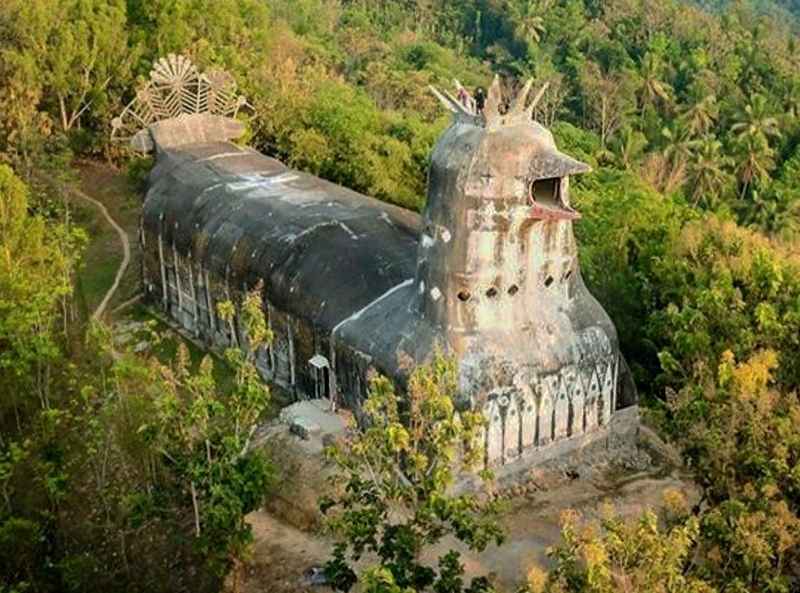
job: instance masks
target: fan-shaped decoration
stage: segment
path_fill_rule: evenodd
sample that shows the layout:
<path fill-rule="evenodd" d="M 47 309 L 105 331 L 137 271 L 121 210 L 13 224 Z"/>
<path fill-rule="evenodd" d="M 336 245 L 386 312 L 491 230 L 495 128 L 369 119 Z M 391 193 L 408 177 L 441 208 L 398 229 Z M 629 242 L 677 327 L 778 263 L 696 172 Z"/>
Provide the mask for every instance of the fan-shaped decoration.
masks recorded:
<path fill-rule="evenodd" d="M 466 89 L 459 81 L 455 80 L 457 98 L 446 92 L 430 87 L 435 96 L 451 111 L 455 120 L 491 127 L 519 125 L 532 122 L 533 117 L 533 111 L 543 96 L 549 84 L 545 83 L 529 103 L 528 99 L 532 86 L 532 80 L 528 81 L 517 95 L 509 102 L 503 102 L 499 77 L 495 76 L 493 83 L 484 97 L 483 107 Z"/>
<path fill-rule="evenodd" d="M 205 73 L 199 73 L 195 65 L 185 56 L 173 54 L 159 60 L 153 66 L 148 83 L 136 95 L 135 99 L 128 104 L 120 115 L 112 120 L 112 140 L 126 140 L 131 138 L 138 132 L 154 122 L 175 118 L 187 114 L 211 114 L 234 118 L 242 107 L 248 106 L 246 99 L 236 93 L 236 82 L 232 75 L 219 69 L 211 69 Z"/>

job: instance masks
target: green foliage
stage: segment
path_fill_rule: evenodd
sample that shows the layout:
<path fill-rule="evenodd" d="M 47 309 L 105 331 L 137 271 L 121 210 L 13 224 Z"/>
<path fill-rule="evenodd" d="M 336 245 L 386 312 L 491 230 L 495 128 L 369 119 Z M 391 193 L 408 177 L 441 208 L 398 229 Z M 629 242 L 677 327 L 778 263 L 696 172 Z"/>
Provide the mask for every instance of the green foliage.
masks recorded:
<path fill-rule="evenodd" d="M 75 129 L 82 120 L 87 123 L 98 117 L 104 126 L 110 120 L 109 111 L 115 109 L 120 95 L 110 92 L 112 83 L 125 83 L 131 79 L 130 66 L 137 53 L 127 44 L 126 6 L 124 0 L 60 0 L 53 2 L 11 0 L 0 7 L 0 24 L 4 33 L 0 51 L 0 64 L 4 64 L 2 79 L 8 98 L 4 111 L 13 114 L 7 134 L 8 149 L 26 151 L 26 135 L 41 133 L 48 134 L 52 128 L 65 132 Z M 103 139 L 95 139 L 102 145 Z"/>
<path fill-rule="evenodd" d="M 7 380 L 0 388 L 5 400 L 0 407 L 0 420 L 10 412 L 9 405 L 19 414 L 19 406 L 25 406 L 20 397 L 31 384 L 32 375 L 43 372 L 61 355 L 57 337 L 53 330 L 53 324 L 58 319 L 57 305 L 62 304 L 72 292 L 71 279 L 73 266 L 79 255 L 84 236 L 82 232 L 49 222 L 42 217 L 31 214 L 28 188 L 6 165 L 0 165 L 0 371 Z M 39 405 L 47 407 L 47 394 L 40 376 L 38 385 Z"/>
<path fill-rule="evenodd" d="M 147 157 L 141 157 L 132 159 L 128 165 L 127 170 L 128 178 L 144 192 L 146 185 L 147 178 L 153 165 L 153 158 L 149 156 Z"/>
<path fill-rule="evenodd" d="M 800 477 L 796 468 L 800 467 L 800 406 L 795 395 L 778 390 L 772 377 L 779 364 L 775 353 L 768 350 L 754 354 L 745 362 L 738 364 L 730 351 L 723 353 L 718 368 L 698 368 L 695 379 L 669 398 L 670 425 L 703 494 L 703 502 L 690 513 L 675 494 L 667 502 L 663 528 L 654 514 L 647 512 L 633 524 L 606 518 L 599 536 L 590 529 L 579 530 L 573 516 L 568 516 L 562 534 L 562 541 L 548 552 L 557 565 L 549 574 L 537 569 L 528 576 L 532 591 L 708 591 L 789 592 L 798 561 L 800 534 Z"/>
<path fill-rule="evenodd" d="M 788 591 L 790 575 L 798 559 L 800 531 L 800 483 L 797 469 L 800 461 L 800 441 L 797 436 L 800 425 L 800 406 L 795 395 L 780 390 L 774 383 L 773 375 L 778 367 L 778 359 L 774 352 L 767 350 L 751 355 L 746 362 L 737 363 L 732 352 L 723 352 L 718 368 L 700 371 L 697 382 L 672 395 L 669 401 L 672 423 L 683 451 L 710 506 L 701 515 L 700 555 L 707 560 L 697 569 L 709 578 L 733 591 Z"/>
<path fill-rule="evenodd" d="M 754 350 L 768 348 L 777 352 L 781 363 L 778 378 L 783 389 L 794 390 L 800 386 L 800 372 L 795 354 L 799 330 L 800 270 L 795 243 L 771 240 L 715 215 L 697 218 L 683 202 L 657 194 L 630 174 L 601 170 L 575 186 L 575 203 L 585 216 L 575 227 L 581 247 L 584 278 L 615 320 L 624 352 L 628 355 L 641 386 L 654 392 L 666 384 L 679 388 L 692 381 L 698 368 L 714 368 L 724 351 L 730 350 L 741 359 Z"/>
<path fill-rule="evenodd" d="M 640 385 L 648 386 L 660 370 L 657 358 L 659 346 L 648 333 L 642 331 L 643 324 L 653 313 L 653 307 L 658 303 L 662 288 L 653 267 L 663 260 L 670 246 L 677 242 L 682 223 L 690 215 L 685 208 L 671 199 L 658 193 L 636 178 L 634 174 L 602 169 L 577 183 L 573 191 L 574 203 L 583 216 L 576 226 L 576 234 L 580 243 L 582 274 L 592 291 L 605 306 L 614 320 L 620 337 L 620 343 L 632 366 Z"/>
<path fill-rule="evenodd" d="M 16 590 L 23 591 L 36 579 L 35 574 L 37 566 L 39 541 L 41 537 L 40 527 L 37 523 L 24 519 L 11 517 L 0 521 L 0 547 L 3 551 L 0 561 L 0 591 L 6 586 L 10 586 L 12 591 Z"/>
<path fill-rule="evenodd" d="M 547 553 L 555 562 L 555 568 L 548 574 L 535 568 L 527 577 L 530 593 L 606 593 L 654 591 L 666 593 L 714 593 L 718 589 L 692 574 L 690 561 L 700 532 L 699 522 L 695 519 L 676 521 L 665 529 L 660 526 L 659 518 L 652 511 L 646 511 L 635 523 L 607 517 L 602 520 L 599 534 L 590 528 L 579 529 L 576 515 L 568 513 L 564 518 L 562 530 L 562 542 L 550 548 Z"/>
<path fill-rule="evenodd" d="M 239 316 L 247 342 L 225 352 L 225 360 L 237 373 L 233 390 L 222 397 L 214 380 L 212 359 L 206 355 L 195 373 L 190 369 L 188 348 L 181 343 L 173 367 L 158 365 L 156 370 L 159 380 L 154 421 L 140 426 L 139 431 L 164 460 L 168 475 L 189 497 L 194 515 L 194 534 L 213 571 L 222 578 L 233 563 L 238 563 L 251 537 L 250 528 L 244 519 L 246 514 L 258 508 L 270 482 L 272 473 L 264 458 L 251 450 L 251 443 L 258 421 L 269 405 L 269 392 L 253 362 L 254 353 L 272 338 L 263 315 L 263 305 L 257 289 L 244 297 Z M 223 320 L 232 313 L 230 303 L 219 307 Z"/>
<path fill-rule="evenodd" d="M 463 471 L 472 469 L 482 456 L 475 440 L 485 421 L 478 412 L 454 410 L 453 398 L 456 394 L 456 369 L 452 362 L 437 354 L 432 362 L 413 371 L 409 380 L 407 397 L 400 399 L 388 378 L 372 376 L 369 396 L 364 405 L 364 429 L 356 431 L 346 443 L 328 450 L 341 471 L 334 480 L 341 489 L 336 496 L 321 503 L 324 512 L 337 511 L 328 523 L 340 540 L 326 569 L 335 588 L 347 591 L 358 581 L 367 591 L 487 591 L 491 588 L 485 578 L 475 578 L 467 588 L 463 583 L 463 567 L 456 552 L 452 551 L 439 558 L 438 570 L 424 563 L 420 557 L 426 548 L 450 533 L 474 550 L 481 551 L 491 542 L 502 543 L 503 535 L 494 519 L 496 505 L 479 501 L 474 495 L 451 495 L 458 467 Z M 377 564 L 365 567 L 357 574 L 351 563 L 359 561 L 368 552 L 378 556 Z"/>
<path fill-rule="evenodd" d="M 0 544 L 5 552 L 0 562 L 0 586 L 66 590 L 143 587 L 152 590 L 172 590 L 184 586 L 205 590 L 217 589 L 232 567 L 239 573 L 242 557 L 251 537 L 243 516 L 258 507 L 271 482 L 272 469 L 252 446 L 256 423 L 269 403 L 268 392 L 253 366 L 253 353 L 270 339 L 258 295 L 247 295 L 238 309 L 245 339 L 241 350 L 229 351 L 225 357 L 236 372 L 232 388 L 223 389 L 215 383 L 210 357 L 192 370 L 185 346 L 180 348 L 171 367 L 114 349 L 110 329 L 97 323 L 88 329 L 84 348 L 91 362 L 53 367 L 53 380 L 60 388 L 44 408 L 21 411 L 25 434 L 15 441 L 0 435 Z M 173 567 L 165 578 L 163 566 Z"/>
<path fill-rule="evenodd" d="M 109 337 L 93 327 L 89 344 L 66 353 L 60 322 L 69 318 L 71 277 L 83 240 L 52 184 L 62 183 L 71 153 L 120 155 L 106 143 L 109 122 L 157 58 L 172 51 L 188 53 L 202 68 L 212 64 L 230 69 L 259 115 L 251 123 L 254 144 L 290 164 L 406 208 L 422 209 L 429 151 L 447 121 L 427 85 L 449 86 L 455 76 L 472 89 L 500 71 L 511 87 L 521 75 L 552 83 L 535 115 L 552 127 L 560 148 L 600 169 L 572 184 L 584 278 L 616 322 L 621 344 L 644 393 L 670 401 L 656 406 L 664 429 L 679 440 L 706 492 L 709 509 L 691 520 L 657 531 L 650 516 L 631 526 L 606 521 L 601 536 L 573 534 L 548 587 L 610 587 L 621 569 L 629 586 L 656 587 L 642 568 L 666 558 L 660 573 L 670 588 L 695 577 L 729 590 L 786 590 L 786 574 L 797 573 L 795 405 L 790 394 L 800 390 L 800 314 L 799 211 L 800 66 L 795 39 L 765 13 L 790 23 L 791 1 L 699 2 L 704 8 L 727 8 L 720 17 L 672 0 L 590 2 L 581 0 L 420 2 L 292 0 L 126 0 L 9 0 L 0 5 L 0 161 L 12 163 L 31 189 L 0 165 L 0 429 L 0 549 L 13 551 L 2 587 L 81 588 L 97 566 L 108 567 L 109 582 L 135 582 L 126 558 L 151 547 L 177 567 L 211 563 L 218 573 L 241 553 L 247 533 L 240 516 L 256 505 L 269 471 L 248 449 L 250 427 L 268 401 L 252 368 L 253 347 L 227 354 L 237 376 L 230 396 L 220 395 L 207 361 L 195 372 L 182 351 L 174 368 L 152 368 L 128 354 L 111 363 Z M 449 529 L 480 548 L 494 532 L 475 517 L 482 512 L 476 502 L 444 496 L 462 445 L 454 435 L 479 425 L 461 414 L 459 424 L 441 396 L 453 388 L 441 367 L 414 388 L 435 393 L 428 413 L 437 439 L 414 432 L 388 384 L 376 380 L 369 429 L 337 457 L 354 489 L 339 499 L 340 573 L 355 579 L 349 559 L 367 549 L 377 551 L 382 565 L 360 575 L 367 590 L 392 590 L 435 581 L 441 591 L 462 590 L 459 559 L 445 554 L 437 570 L 420 564 L 419 551 Z M 251 301 L 241 308 L 251 346 L 270 338 Z M 177 584 L 152 577 L 162 568 L 143 563 L 138 577 L 166 588 Z M 143 179 L 143 165 L 133 162 L 130 170 Z M 96 357 L 88 374 L 82 359 Z M 232 323 L 236 307 L 223 310 Z M 695 562 L 694 574 L 680 564 Z"/>
<path fill-rule="evenodd" d="M 772 17 L 774 22 L 780 22 L 796 31 L 798 26 L 796 20 L 800 14 L 800 4 L 795 0 L 748 0 L 743 3 L 739 0 L 737 3 L 749 5 L 758 13 Z M 704 9 L 720 12 L 730 8 L 731 4 L 735 4 L 733 0 L 693 0 L 693 2 Z"/>
<path fill-rule="evenodd" d="M 776 351 L 781 362 L 779 377 L 783 387 L 792 390 L 800 386 L 800 369 L 795 356 L 800 319 L 798 307 L 800 300 L 800 269 L 795 248 L 783 248 L 733 224 L 707 217 L 686 225 L 655 268 L 658 279 L 658 297 L 664 306 L 648 320 L 648 332 L 663 346 L 659 354 L 668 380 L 683 383 L 699 368 L 714 368 L 725 350 L 731 350 L 737 358 L 746 358 L 753 351 L 768 348 Z"/>
<path fill-rule="evenodd" d="M 798 132 L 797 56 L 784 29 L 739 2 L 721 19 L 672 0 L 597 4 L 573 0 L 387 4 L 380 0 L 344 3 L 230 0 L 209 5 L 196 1 L 57 0 L 54 4 L 13 0 L 0 9 L 2 89 L 0 96 L 0 150 L 13 160 L 28 161 L 52 134 L 67 132 L 73 148 L 83 153 L 114 152 L 105 142 L 109 120 L 136 77 L 145 75 L 155 59 L 169 52 L 187 52 L 203 67 L 214 63 L 230 69 L 260 114 L 253 124 L 257 144 L 293 165 L 392 202 L 416 209 L 422 208 L 427 154 L 435 136 L 430 126 L 441 112 L 428 91 L 428 84 L 448 85 L 455 76 L 470 86 L 488 83 L 491 69 L 512 77 L 529 75 L 552 86 L 536 115 L 550 125 L 556 117 L 597 132 L 598 147 L 585 157 L 631 171 L 662 192 L 682 191 L 696 207 L 715 208 L 722 202 L 744 222 L 769 232 L 795 234 L 796 213 L 786 187 L 774 188 L 770 174 L 784 166 Z M 425 122 L 396 133 L 399 116 Z"/>

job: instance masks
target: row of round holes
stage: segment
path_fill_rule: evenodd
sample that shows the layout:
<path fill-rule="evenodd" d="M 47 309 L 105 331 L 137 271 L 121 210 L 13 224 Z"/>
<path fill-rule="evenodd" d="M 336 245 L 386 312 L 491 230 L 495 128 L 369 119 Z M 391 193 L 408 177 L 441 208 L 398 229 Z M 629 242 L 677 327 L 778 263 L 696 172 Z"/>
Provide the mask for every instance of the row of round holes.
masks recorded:
<path fill-rule="evenodd" d="M 471 298 L 471 293 L 466 290 L 462 290 L 457 294 L 459 301 L 466 302 Z M 487 298 L 495 298 L 499 293 L 496 287 L 492 286 L 487 290 L 485 294 Z M 508 289 L 509 296 L 514 296 L 519 292 L 519 288 L 516 284 L 512 284 Z M 545 287 L 549 287 L 553 284 L 554 280 L 553 276 L 548 276 L 544 283 Z M 572 273 L 570 269 L 565 275 L 563 279 L 565 281 L 569 279 Z"/>

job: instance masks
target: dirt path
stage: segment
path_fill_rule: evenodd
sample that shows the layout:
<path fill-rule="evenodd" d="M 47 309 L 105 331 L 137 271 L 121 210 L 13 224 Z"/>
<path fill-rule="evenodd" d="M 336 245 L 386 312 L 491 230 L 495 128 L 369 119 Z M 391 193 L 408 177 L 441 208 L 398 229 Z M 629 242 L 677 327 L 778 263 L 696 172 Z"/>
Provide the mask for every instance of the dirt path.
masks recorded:
<path fill-rule="evenodd" d="M 330 556 L 333 543 L 322 536 L 307 533 L 265 512 L 256 512 L 250 514 L 246 519 L 253 529 L 254 541 L 250 550 L 251 558 L 245 569 L 244 593 L 259 593 L 266 591 L 273 593 L 321 593 L 330 589 L 303 587 L 301 580 L 303 574 L 309 567 L 322 565 Z"/>
<path fill-rule="evenodd" d="M 123 251 L 123 259 L 116 273 L 114 281 L 102 300 L 91 316 L 92 320 L 99 320 L 104 313 L 106 308 L 117 290 L 124 275 L 129 265 L 131 257 L 129 237 L 122 227 L 111 217 L 105 205 L 75 187 L 69 189 L 74 195 L 83 200 L 89 202 L 99 209 L 101 213 L 108 223 L 112 226 L 119 236 Z"/>

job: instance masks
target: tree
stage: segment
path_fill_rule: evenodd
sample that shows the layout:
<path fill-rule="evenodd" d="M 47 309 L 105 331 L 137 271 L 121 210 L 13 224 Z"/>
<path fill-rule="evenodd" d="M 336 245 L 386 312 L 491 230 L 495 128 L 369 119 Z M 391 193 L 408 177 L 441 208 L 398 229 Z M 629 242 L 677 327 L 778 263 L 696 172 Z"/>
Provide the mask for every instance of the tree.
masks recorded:
<path fill-rule="evenodd" d="M 692 135 L 697 136 L 708 134 L 715 123 L 718 116 L 718 106 L 716 97 L 713 95 L 706 95 L 689 106 L 682 114 L 681 118 Z"/>
<path fill-rule="evenodd" d="M 630 128 L 624 128 L 619 135 L 612 140 L 609 144 L 611 149 L 614 161 L 620 169 L 629 170 L 635 170 L 641 162 L 644 152 L 648 145 L 647 139 L 641 132 L 635 131 Z"/>
<path fill-rule="evenodd" d="M 766 180 L 775 163 L 775 152 L 769 145 L 766 137 L 759 132 L 740 134 L 735 146 L 736 154 L 736 167 L 740 188 L 740 199 L 744 200 L 755 183 Z"/>
<path fill-rule="evenodd" d="M 114 78 L 128 78 L 136 52 L 127 46 L 126 9 L 124 0 L 59 0 L 52 2 L 8 0 L 0 10 L 0 19 L 12 24 L 8 44 L 2 52 L 4 59 L 21 68 L 35 70 L 41 87 L 43 107 L 52 109 L 62 131 L 71 130 L 91 107 L 97 110 L 107 105 L 105 93 Z"/>
<path fill-rule="evenodd" d="M 670 426 L 695 474 L 710 508 L 702 515 L 699 557 L 705 560 L 700 570 L 706 577 L 732 591 L 787 591 L 796 570 L 800 537 L 800 477 L 797 473 L 800 454 L 800 406 L 794 394 L 781 391 L 774 383 L 774 373 L 778 368 L 778 357 L 770 349 L 751 353 L 746 362 L 738 363 L 731 351 L 724 352 L 716 369 L 706 368 L 699 371 L 695 382 L 669 398 Z M 767 323 L 770 314 L 766 308 L 760 313 Z"/>
<path fill-rule="evenodd" d="M 640 77 L 639 98 L 641 112 L 640 115 L 643 118 L 648 107 L 656 107 L 658 104 L 665 105 L 671 100 L 672 88 L 668 83 L 662 80 L 663 76 L 663 66 L 658 56 L 651 52 L 647 52 L 642 60 L 639 73 Z"/>
<path fill-rule="evenodd" d="M 58 318 L 57 303 L 72 292 L 72 272 L 79 257 L 85 234 L 80 231 L 68 229 L 62 225 L 52 223 L 30 213 L 29 192 L 27 187 L 8 166 L 0 165 L 0 371 L 6 379 L 0 388 L 6 402 L 11 404 L 20 429 L 20 398 L 27 393 L 37 393 L 41 409 L 49 407 L 49 384 L 48 380 L 50 364 L 61 355 L 54 323 Z M 0 423 L 9 409 L 0 407 Z"/>
<path fill-rule="evenodd" d="M 779 175 L 770 188 L 777 211 L 774 222 L 773 230 L 780 235 L 790 237 L 797 236 L 800 232 L 800 155 L 796 154 L 784 162 Z"/>
<path fill-rule="evenodd" d="M 706 215 L 700 219 L 684 224 L 679 236 L 674 238 L 661 257 L 648 272 L 648 280 L 658 304 L 648 314 L 646 333 L 659 349 L 664 383 L 677 389 L 688 383 L 699 369 L 715 369 L 724 352 L 730 349 L 736 358 L 747 358 L 754 350 L 771 349 L 779 355 L 780 366 L 776 373 L 780 389 L 790 392 L 800 387 L 800 365 L 795 354 L 799 318 L 793 312 L 800 290 L 800 273 L 792 244 L 781 246 L 752 231 L 739 227 L 734 223 Z"/>
<path fill-rule="evenodd" d="M 711 208 L 717 203 L 721 193 L 728 186 L 731 176 L 725 169 L 733 163 L 732 159 L 722 154 L 722 144 L 713 136 L 707 136 L 700 141 L 697 151 L 693 154 L 689 167 L 689 198 L 694 206 L 702 202 L 706 208 Z"/>
<path fill-rule="evenodd" d="M 244 519 L 246 514 L 258 508 L 269 484 L 270 470 L 263 458 L 251 451 L 250 446 L 257 420 L 267 406 L 267 391 L 254 369 L 244 364 L 238 351 L 230 350 L 226 359 L 237 368 L 237 388 L 224 399 L 217 395 L 210 358 L 206 356 L 196 375 L 190 374 L 186 347 L 181 345 L 174 370 L 161 367 L 165 390 L 157 399 L 157 415 L 153 423 L 145 425 L 142 429 L 175 481 L 183 486 L 194 513 L 194 535 L 213 572 L 220 576 L 226 575 L 231 565 L 239 570 L 244 550 L 251 538 L 250 529 Z"/>
<path fill-rule="evenodd" d="M 515 25 L 517 35 L 529 46 L 537 45 L 541 41 L 541 37 L 545 30 L 545 26 L 544 19 L 541 15 L 542 11 L 541 0 L 511 0 L 508 5 L 511 19 Z"/>
<path fill-rule="evenodd" d="M 552 127 L 559 116 L 563 114 L 564 110 L 564 102 L 569 95 L 569 89 L 563 75 L 553 71 L 548 68 L 543 73 L 541 68 L 537 68 L 539 73 L 537 79 L 541 82 L 535 86 L 540 88 L 546 83 L 548 86 L 546 91 L 537 105 L 534 110 L 534 119 L 540 122 L 547 127 Z"/>
<path fill-rule="evenodd" d="M 587 61 L 581 65 L 579 74 L 582 90 L 585 97 L 585 110 L 590 119 L 592 126 L 600 133 L 601 146 L 605 147 L 610 136 L 623 127 L 634 105 L 633 95 L 630 91 L 630 81 L 628 76 L 615 72 L 604 73 L 595 61 Z"/>
<path fill-rule="evenodd" d="M 326 570 L 334 587 L 347 592 L 357 581 L 368 591 L 400 592 L 405 591 L 489 591 L 489 582 L 484 578 L 477 578 L 464 590 L 462 581 L 463 569 L 457 552 L 451 551 L 438 558 L 438 570 L 423 563 L 422 554 L 426 548 L 450 533 L 474 550 L 482 550 L 492 541 L 500 545 L 504 537 L 494 518 L 497 507 L 468 494 L 452 495 L 450 491 L 456 480 L 456 466 L 466 471 L 483 459 L 476 439 L 484 424 L 482 414 L 467 410 L 456 412 L 453 402 L 456 391 L 456 369 L 454 363 L 438 353 L 431 362 L 414 370 L 410 375 L 407 397 L 399 398 L 389 378 L 376 375 L 371 376 L 369 395 L 364 405 L 364 429 L 356 431 L 346 443 L 328 450 L 341 471 L 335 482 L 342 490 L 322 503 L 323 512 L 339 511 L 329 521 L 339 540 Z M 365 553 L 376 553 L 378 562 L 357 574 L 350 563 L 362 558 Z"/>
<path fill-rule="evenodd" d="M 245 297 L 239 308 L 239 317 L 245 342 L 240 348 L 229 348 L 224 355 L 236 374 L 234 388 L 223 397 L 218 392 L 210 356 L 204 358 L 196 374 L 191 372 L 186 345 L 179 346 L 174 368 L 158 364 L 156 369 L 162 380 L 155 404 L 157 412 L 154 421 L 140 428 L 162 459 L 170 475 L 183 489 L 191 503 L 194 516 L 194 534 L 214 572 L 223 577 L 232 564 L 238 576 L 244 551 L 251 538 L 250 527 L 245 521 L 245 515 L 259 506 L 269 483 L 271 471 L 264 458 L 250 448 L 258 420 L 269 404 L 269 393 L 254 363 L 255 353 L 271 339 L 271 332 L 267 329 L 259 290 L 255 289 Z M 223 303 L 217 308 L 220 319 L 231 320 L 235 308 L 229 303 Z"/>
<path fill-rule="evenodd" d="M 679 120 L 674 120 L 671 124 L 663 128 L 661 134 L 666 143 L 663 151 L 672 166 L 674 171 L 683 171 L 688 163 L 691 159 L 693 152 L 697 145 L 697 141 L 692 139 L 689 129 L 681 124 Z"/>
<path fill-rule="evenodd" d="M 644 166 L 641 171 L 642 176 L 654 187 L 660 191 L 668 194 L 684 185 L 687 173 L 687 166 L 692 156 L 696 141 L 691 139 L 687 129 L 681 125 L 680 120 L 673 120 L 669 125 L 662 128 L 661 137 L 666 143 L 661 152 L 650 153 Z"/>
<path fill-rule="evenodd" d="M 629 522 L 609 517 L 602 520 L 599 534 L 590 528 L 579 529 L 576 513 L 566 513 L 563 518 L 562 541 L 548 549 L 548 555 L 555 561 L 556 567 L 548 574 L 536 568 L 528 576 L 529 593 L 633 593 L 644 592 L 677 593 L 715 593 L 716 588 L 694 574 L 691 560 L 700 532 L 699 521 L 694 518 L 683 521 L 670 521 L 666 529 L 659 527 L 659 517 L 649 510 L 635 521 Z"/>
<path fill-rule="evenodd" d="M 754 94 L 751 98 L 749 103 L 745 106 L 737 122 L 732 125 L 731 129 L 738 139 L 745 142 L 751 138 L 756 139 L 757 143 L 761 143 L 761 138 L 767 139 L 777 137 L 781 135 L 777 119 L 769 114 L 769 107 L 766 97 L 760 94 Z"/>
<path fill-rule="evenodd" d="M 232 70 L 240 82 L 246 81 L 253 70 L 265 59 L 265 51 L 270 41 L 268 36 L 269 9 L 265 3 L 252 0 L 219 0 L 211 4 L 189 0 L 127 0 L 128 12 L 135 26 L 130 27 L 136 41 L 144 46 L 143 50 L 150 62 L 170 53 L 184 53 L 190 55 L 199 66 L 213 63 Z M 293 18 L 303 17 L 307 27 L 327 12 L 320 6 L 318 11 L 311 11 L 303 4 L 295 3 Z"/>

